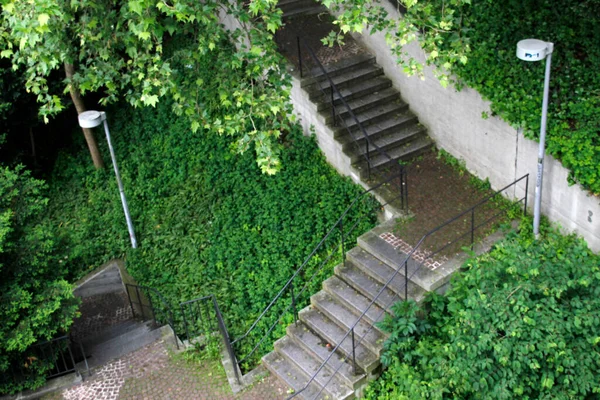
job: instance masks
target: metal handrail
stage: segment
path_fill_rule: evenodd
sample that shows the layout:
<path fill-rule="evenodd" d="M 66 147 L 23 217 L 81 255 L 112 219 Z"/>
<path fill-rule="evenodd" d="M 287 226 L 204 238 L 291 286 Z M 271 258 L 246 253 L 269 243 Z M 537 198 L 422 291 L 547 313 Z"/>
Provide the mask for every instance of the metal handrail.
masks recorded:
<path fill-rule="evenodd" d="M 408 283 L 412 278 L 420 269 L 425 261 L 424 259 L 409 277 L 407 271 L 408 261 L 419 248 L 426 239 L 437 232 L 444 227 L 455 221 L 466 214 L 471 213 L 477 208 L 486 203 L 491 199 L 524 179 L 526 180 L 525 193 L 523 197 L 516 202 L 524 201 L 523 213 L 526 214 L 529 173 L 520 178 L 479 202 L 475 205 L 428 232 L 424 235 L 407 255 L 402 263 L 405 267 L 405 280 L 404 284 L 405 294 L 405 302 L 407 299 L 407 291 Z M 333 355 L 337 352 L 342 343 L 352 334 L 352 353 L 354 360 L 356 347 L 361 344 L 364 338 L 370 333 L 374 326 L 373 324 L 361 337 L 356 345 L 354 339 L 354 330 L 358 324 L 396 277 L 402 269 L 398 268 L 386 282 L 378 292 L 374 298 L 363 312 L 340 340 L 338 344 L 332 349 L 330 354 L 313 374 L 304 387 L 287 398 L 286 400 L 290 400 L 306 390 L 329 361 Z M 322 386 L 320 390 L 314 398 L 318 397 L 344 364 L 340 364 L 336 370 Z M 385 313 L 394 302 L 393 300 L 379 315 L 377 321 Z M 395 295 L 394 299 L 400 296 L 394 291 Z M 475 225 L 472 222 L 471 227 Z"/>
<path fill-rule="evenodd" d="M 304 261 L 279 291 L 277 294 L 245 333 L 233 341 L 232 345 L 236 344 L 247 337 L 256 327 L 266 314 L 283 295 L 287 289 L 293 287 L 293 282 L 298 275 L 302 272 L 309 262 L 321 248 L 333 235 L 340 226 L 343 233 L 343 222 L 345 217 L 356 204 L 366 195 L 376 190 L 380 187 L 387 184 L 392 180 L 399 177 L 393 176 L 358 195 L 342 214 Z M 248 354 L 238 362 L 240 364 L 250 357 L 260 346 L 291 307 L 295 307 L 294 303 L 284 310 L 277 321 L 271 325 L 267 332 Z M 316 271 L 306 282 L 303 289 L 298 294 L 302 294 L 306 289 L 308 284 L 322 269 L 326 262 L 330 259 L 331 255 L 322 262 L 321 268 Z M 348 234 L 355 228 L 356 224 L 353 227 L 347 230 L 346 234 Z M 343 252 L 342 256 L 345 263 L 345 253 L 343 248 Z M 297 319 L 297 313 L 294 309 L 294 318 Z M 344 238 L 342 233 L 342 243 Z M 389 200 L 394 201 L 395 199 Z"/>
<path fill-rule="evenodd" d="M 148 307 L 151 312 L 151 317 L 157 325 L 162 320 L 156 319 L 156 310 L 165 318 L 167 323 L 171 328 L 173 330 L 175 342 L 177 349 L 179 349 L 179 341 L 174 321 L 172 308 L 170 304 L 159 291 L 151 287 L 125 283 L 125 285 L 127 294 L 133 315 L 135 318 L 135 310 L 132 304 L 139 304 L 143 319 L 145 319 L 144 307 Z M 162 304 L 166 311 L 155 307 L 153 303 L 151 294 L 154 294 Z M 129 288 L 135 288 L 137 296 L 138 302 L 132 301 Z M 140 290 L 145 291 L 148 301 L 148 305 L 144 304 L 140 295 Z"/>
<path fill-rule="evenodd" d="M 356 123 L 366 142 L 366 152 L 363 154 L 367 162 L 367 168 L 368 178 L 370 179 L 372 164 L 369 147 L 371 146 L 376 150 L 378 154 L 390 161 L 394 159 L 384 150 L 374 143 L 367 133 L 365 129 L 349 105 L 316 55 L 313 50 L 303 37 L 297 34 L 297 43 L 299 64 L 300 76 L 302 79 L 303 75 L 301 44 L 307 49 L 308 53 L 329 83 L 331 90 L 331 98 L 330 100 L 334 125 L 336 124 L 336 108 L 334 98 L 334 92 L 349 114 L 352 120 Z M 399 186 L 400 186 L 402 206 L 406 211 L 407 207 L 407 197 L 404 193 L 406 189 L 406 184 L 404 181 L 404 174 Z M 359 147 L 358 142 L 347 125 L 345 119 L 340 118 L 349 134 L 354 141 L 357 147 Z M 326 95 L 325 90 L 317 78 L 315 81 L 324 95 Z M 399 169 L 403 170 L 402 164 L 397 164 Z M 338 111 L 337 116 L 342 115 Z"/>

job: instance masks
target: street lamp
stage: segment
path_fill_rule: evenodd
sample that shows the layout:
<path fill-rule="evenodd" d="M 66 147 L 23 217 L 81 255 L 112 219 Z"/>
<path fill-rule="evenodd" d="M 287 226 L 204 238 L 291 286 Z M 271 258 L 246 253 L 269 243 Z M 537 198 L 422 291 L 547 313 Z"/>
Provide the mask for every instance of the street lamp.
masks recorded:
<path fill-rule="evenodd" d="M 534 215 L 533 230 L 535 239 L 539 239 L 539 228 L 542 190 L 543 168 L 543 164 L 545 152 L 545 144 L 549 88 L 551 64 L 551 59 L 554 45 L 550 42 L 546 42 L 535 39 L 526 39 L 518 42 L 516 54 L 519 59 L 526 61 L 539 61 L 545 58 L 546 62 L 543 98 L 539 144 L 537 173 L 534 207 Z"/>
<path fill-rule="evenodd" d="M 83 128 L 93 128 L 98 126 L 103 123 L 106 136 L 116 177 L 119 189 L 121 199 L 131 241 L 132 248 L 137 248 L 137 243 L 132 222 L 127 203 L 115 156 L 108 126 L 105 112 L 91 111 L 86 111 L 78 115 L 79 125 Z"/>

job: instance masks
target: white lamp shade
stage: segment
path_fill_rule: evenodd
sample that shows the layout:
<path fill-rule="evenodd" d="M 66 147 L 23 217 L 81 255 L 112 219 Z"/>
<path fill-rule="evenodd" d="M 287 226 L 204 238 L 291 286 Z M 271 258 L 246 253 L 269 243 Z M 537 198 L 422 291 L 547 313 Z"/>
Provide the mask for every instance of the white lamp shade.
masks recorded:
<path fill-rule="evenodd" d="M 549 43 L 536 39 L 526 39 L 518 42 L 516 54 L 519 59 L 526 61 L 538 61 L 543 60 L 546 56 L 551 50 Z"/>
<path fill-rule="evenodd" d="M 97 111 L 91 110 L 90 111 L 86 111 L 78 115 L 78 119 L 80 127 L 85 128 L 93 128 L 99 126 L 106 118 L 105 113 Z"/>

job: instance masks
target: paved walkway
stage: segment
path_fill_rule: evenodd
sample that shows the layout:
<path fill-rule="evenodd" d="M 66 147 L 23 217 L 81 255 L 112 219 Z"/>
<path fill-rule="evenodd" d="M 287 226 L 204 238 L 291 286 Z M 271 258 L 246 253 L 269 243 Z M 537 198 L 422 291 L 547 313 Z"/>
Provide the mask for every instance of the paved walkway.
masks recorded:
<path fill-rule="evenodd" d="M 251 387 L 236 395 L 232 393 L 220 363 L 216 361 L 206 361 L 186 360 L 184 354 L 171 354 L 166 342 L 160 340 L 95 370 L 93 375 L 82 383 L 70 388 L 43 398 L 45 400 L 55 400 L 59 399 L 74 400 L 153 399 L 183 400 L 196 399 L 217 400 L 242 399 L 255 400 L 283 399 L 288 396 L 287 389 L 275 378 L 269 375 Z"/>

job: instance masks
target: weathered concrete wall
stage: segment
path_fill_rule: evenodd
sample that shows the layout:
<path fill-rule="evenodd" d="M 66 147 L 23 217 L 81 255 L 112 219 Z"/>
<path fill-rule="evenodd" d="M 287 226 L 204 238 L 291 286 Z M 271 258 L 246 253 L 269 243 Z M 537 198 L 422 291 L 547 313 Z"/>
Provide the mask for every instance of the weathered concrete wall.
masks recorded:
<path fill-rule="evenodd" d="M 377 57 L 377 61 L 408 103 L 439 147 L 464 160 L 468 169 L 482 179 L 489 178 L 493 188 L 499 189 L 525 174 L 530 173 L 529 207 L 533 205 L 537 158 L 538 144 L 526 138 L 514 128 L 499 118 L 493 117 L 482 119 L 482 113 L 490 111 L 489 102 L 484 100 L 477 91 L 468 88 L 459 92 L 451 87 L 444 89 L 433 75 L 431 68 L 425 68 L 425 81 L 415 77 L 408 77 L 398 68 L 382 33 L 371 35 L 356 35 L 355 39 L 363 43 Z M 600 251 L 600 198 L 591 195 L 578 185 L 569 186 L 567 181 L 568 171 L 550 155 L 545 158 L 545 167 L 542 200 L 542 213 L 571 233 L 576 232 L 583 237 L 594 251 Z M 405 49 L 418 60 L 424 60 L 425 56 L 419 46 L 413 43 Z M 399 17 L 397 10 L 385 0 L 384 4 L 393 19 Z M 514 194 L 521 197 L 525 186 L 521 185 Z"/>

